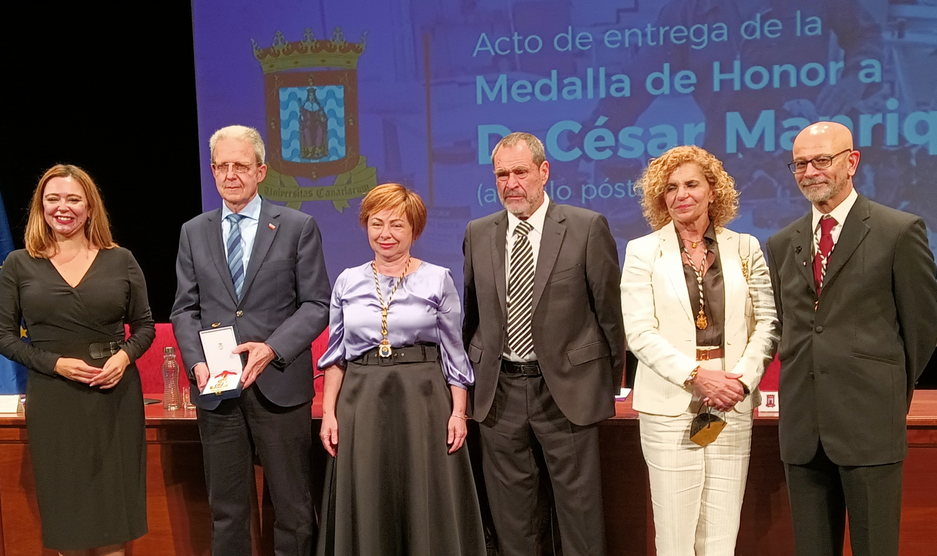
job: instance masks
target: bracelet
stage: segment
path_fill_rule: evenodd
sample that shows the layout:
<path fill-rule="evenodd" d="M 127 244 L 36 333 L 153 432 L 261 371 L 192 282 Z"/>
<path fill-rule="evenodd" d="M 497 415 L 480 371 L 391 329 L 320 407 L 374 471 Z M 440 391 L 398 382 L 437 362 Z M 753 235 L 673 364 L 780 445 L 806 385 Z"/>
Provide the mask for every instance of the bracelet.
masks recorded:
<path fill-rule="evenodd" d="M 700 369 L 699 365 L 698 367 L 697 365 L 691 372 L 688 377 L 684 382 L 684 386 L 688 386 L 692 385 L 693 382 L 697 376 Z"/>
<path fill-rule="evenodd" d="M 453 413 L 453 414 L 450 415 L 450 417 L 454 417 L 459 418 L 464 420 L 468 420 L 468 419 L 467 415 L 458 415 Z"/>

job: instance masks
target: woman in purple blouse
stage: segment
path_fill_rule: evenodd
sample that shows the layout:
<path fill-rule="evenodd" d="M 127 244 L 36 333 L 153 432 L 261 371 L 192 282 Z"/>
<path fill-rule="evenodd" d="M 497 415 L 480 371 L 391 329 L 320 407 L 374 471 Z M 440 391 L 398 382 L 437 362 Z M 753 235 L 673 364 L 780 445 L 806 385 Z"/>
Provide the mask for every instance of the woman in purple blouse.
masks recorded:
<path fill-rule="evenodd" d="M 381 184 L 363 199 L 359 218 L 375 254 L 374 261 L 343 271 L 334 284 L 331 305 L 329 346 L 317 364 L 325 370 L 321 440 L 330 455 L 317 555 L 486 554 L 478 502 L 467 450 L 461 449 L 466 438 L 466 387 L 474 382 L 473 370 L 462 346 L 460 301 L 449 271 L 411 256 L 410 247 L 426 226 L 426 208 L 418 195 L 398 184 Z"/>

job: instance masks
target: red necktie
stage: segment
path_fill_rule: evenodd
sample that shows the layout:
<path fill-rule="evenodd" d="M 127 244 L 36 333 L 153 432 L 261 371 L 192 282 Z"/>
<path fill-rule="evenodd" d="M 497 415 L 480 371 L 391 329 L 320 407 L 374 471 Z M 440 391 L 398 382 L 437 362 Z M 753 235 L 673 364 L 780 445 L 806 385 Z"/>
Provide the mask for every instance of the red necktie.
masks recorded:
<path fill-rule="evenodd" d="M 834 218 L 825 215 L 820 222 L 821 235 L 819 240 L 818 249 L 813 262 L 813 270 L 817 296 L 819 298 L 823 285 L 823 281 L 826 271 L 829 257 L 834 246 L 831 231 L 837 222 Z"/>

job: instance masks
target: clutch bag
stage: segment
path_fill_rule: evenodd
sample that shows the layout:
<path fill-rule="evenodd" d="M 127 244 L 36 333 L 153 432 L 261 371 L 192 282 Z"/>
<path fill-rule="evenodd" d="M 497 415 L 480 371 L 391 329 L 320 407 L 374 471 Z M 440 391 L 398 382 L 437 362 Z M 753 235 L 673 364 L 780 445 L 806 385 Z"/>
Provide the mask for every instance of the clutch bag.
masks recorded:
<path fill-rule="evenodd" d="M 690 440 L 700 446 L 704 447 L 715 441 L 719 434 L 726 427 L 726 420 L 711 412 L 710 408 L 706 407 L 705 412 L 699 412 L 691 423 L 690 434 Z"/>

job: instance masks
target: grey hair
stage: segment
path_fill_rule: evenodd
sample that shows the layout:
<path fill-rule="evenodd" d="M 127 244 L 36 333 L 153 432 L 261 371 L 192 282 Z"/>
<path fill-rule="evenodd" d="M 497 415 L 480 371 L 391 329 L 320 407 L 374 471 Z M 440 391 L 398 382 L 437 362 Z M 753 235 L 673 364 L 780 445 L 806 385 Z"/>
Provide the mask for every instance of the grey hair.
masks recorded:
<path fill-rule="evenodd" d="M 491 160 L 494 165 L 494 158 L 496 154 L 501 147 L 513 147 L 522 141 L 525 142 L 531 152 L 534 164 L 539 167 L 545 160 L 545 150 L 542 142 L 535 136 L 529 133 L 521 132 L 513 132 L 501 139 L 494 148 L 491 154 Z"/>
<path fill-rule="evenodd" d="M 265 164 L 265 146 L 262 138 L 260 134 L 255 128 L 239 125 L 230 125 L 217 130 L 210 138 L 209 143 L 212 161 L 214 162 L 214 152 L 217 142 L 223 139 L 233 139 L 246 142 L 252 145 L 255 155 L 257 164 Z"/>

